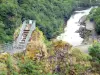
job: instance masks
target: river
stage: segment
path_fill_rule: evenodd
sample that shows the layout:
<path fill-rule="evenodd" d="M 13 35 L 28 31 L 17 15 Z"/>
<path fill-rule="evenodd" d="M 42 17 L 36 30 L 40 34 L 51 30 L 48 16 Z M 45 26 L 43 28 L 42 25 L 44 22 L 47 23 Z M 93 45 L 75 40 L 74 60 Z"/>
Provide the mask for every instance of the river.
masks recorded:
<path fill-rule="evenodd" d="M 83 16 L 88 15 L 91 10 L 93 7 L 90 8 L 85 10 L 77 11 L 75 11 L 75 14 L 71 15 L 70 19 L 67 21 L 67 24 L 64 30 L 64 33 L 63 33 L 57 37 L 58 40 L 62 40 L 67 42 L 74 46 L 76 46 L 81 45 L 81 44 L 83 40 L 84 39 L 80 37 L 79 33 L 76 33 L 76 31 L 80 28 L 80 24 L 79 21 Z"/>

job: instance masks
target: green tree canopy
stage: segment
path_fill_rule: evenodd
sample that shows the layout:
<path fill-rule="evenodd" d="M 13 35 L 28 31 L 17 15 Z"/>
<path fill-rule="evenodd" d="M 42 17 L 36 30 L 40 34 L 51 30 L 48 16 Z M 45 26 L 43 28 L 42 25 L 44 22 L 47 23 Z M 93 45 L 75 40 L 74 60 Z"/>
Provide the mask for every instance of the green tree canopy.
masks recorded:
<path fill-rule="evenodd" d="M 94 58 L 92 59 L 100 63 L 100 43 L 96 43 L 94 44 L 90 47 L 89 48 L 89 54 Z"/>

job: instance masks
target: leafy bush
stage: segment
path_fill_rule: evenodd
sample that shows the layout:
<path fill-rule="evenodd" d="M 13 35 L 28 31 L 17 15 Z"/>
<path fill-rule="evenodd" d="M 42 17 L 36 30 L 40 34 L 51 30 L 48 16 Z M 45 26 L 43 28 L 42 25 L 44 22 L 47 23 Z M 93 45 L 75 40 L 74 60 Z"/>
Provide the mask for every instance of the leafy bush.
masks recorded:
<path fill-rule="evenodd" d="M 40 30 L 42 30 L 44 34 L 45 34 L 48 39 L 50 39 L 57 36 L 57 35 L 63 31 L 64 18 L 67 19 L 68 19 L 68 18 L 71 14 L 72 10 L 73 12 L 74 6 L 72 5 L 75 5 L 74 0 L 63 0 L 65 1 L 59 0 L 60 1 L 54 0 L 41 0 L 43 1 L 37 0 L 31 0 L 25 1 L 27 0 L 22 0 L 22 2 L 20 2 L 20 6 L 22 10 L 23 9 L 22 13 L 21 13 L 23 18 L 28 19 L 33 19 L 34 21 L 34 18 L 37 22 L 37 26 L 38 26 Z"/>
<path fill-rule="evenodd" d="M 23 75 L 41 75 L 42 74 L 41 65 L 36 63 L 36 62 L 28 59 L 23 62 L 22 61 L 19 63 L 20 73 L 21 75 L 25 74 Z"/>
<path fill-rule="evenodd" d="M 13 40 L 13 36 L 14 30 L 15 29 L 18 24 L 19 26 L 20 20 L 19 22 L 20 16 L 18 13 L 18 6 L 16 1 L 14 0 L 8 0 L 10 1 L 4 0 L 0 0 L 0 34 L 1 32 L 0 36 L 0 40 L 1 42 L 5 42 L 12 41 Z"/>
<path fill-rule="evenodd" d="M 100 7 L 96 8 L 95 8 L 90 12 L 89 17 L 89 19 L 95 22 L 96 26 L 95 24 L 95 29 L 98 34 L 100 34 Z"/>
<path fill-rule="evenodd" d="M 96 43 L 94 44 L 90 47 L 89 48 L 89 53 L 92 57 L 94 62 L 95 61 L 96 61 L 100 63 L 100 43 Z"/>

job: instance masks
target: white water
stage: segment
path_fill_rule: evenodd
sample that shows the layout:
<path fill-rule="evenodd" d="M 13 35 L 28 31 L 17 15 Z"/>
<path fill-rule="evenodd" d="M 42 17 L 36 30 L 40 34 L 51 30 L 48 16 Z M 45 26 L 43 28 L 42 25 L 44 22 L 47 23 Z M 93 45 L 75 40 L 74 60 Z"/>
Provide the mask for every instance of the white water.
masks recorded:
<path fill-rule="evenodd" d="M 92 7 L 86 10 L 78 11 L 74 11 L 76 12 L 78 13 L 76 13 L 70 17 L 70 18 L 67 23 L 67 25 L 64 30 L 64 34 L 63 32 L 60 36 L 57 37 L 58 40 L 62 40 L 67 42 L 73 45 L 74 46 L 76 46 L 81 45 L 81 44 L 83 40 L 80 36 L 78 32 L 77 34 L 76 32 L 80 27 L 79 21 L 81 18 L 82 17 L 86 15 L 88 15 L 92 8 Z"/>

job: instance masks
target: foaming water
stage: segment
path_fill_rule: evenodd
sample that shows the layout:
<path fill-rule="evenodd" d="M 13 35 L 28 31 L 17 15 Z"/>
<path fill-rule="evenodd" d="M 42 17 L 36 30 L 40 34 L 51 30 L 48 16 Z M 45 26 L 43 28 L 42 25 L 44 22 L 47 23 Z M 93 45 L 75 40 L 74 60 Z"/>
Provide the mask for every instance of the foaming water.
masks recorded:
<path fill-rule="evenodd" d="M 67 25 L 64 30 L 64 34 L 63 32 L 60 36 L 57 37 L 58 40 L 62 40 L 67 42 L 73 45 L 74 46 L 80 45 L 82 43 L 83 39 L 83 38 L 80 37 L 79 33 L 76 33 L 76 31 L 80 28 L 80 24 L 79 21 L 83 16 L 88 15 L 91 10 L 93 7 L 90 8 L 85 10 L 79 11 L 75 11 L 76 13 L 70 17 L 71 18 L 67 21 Z"/>

